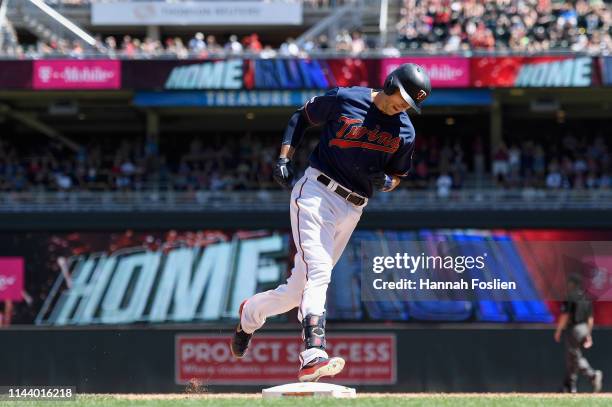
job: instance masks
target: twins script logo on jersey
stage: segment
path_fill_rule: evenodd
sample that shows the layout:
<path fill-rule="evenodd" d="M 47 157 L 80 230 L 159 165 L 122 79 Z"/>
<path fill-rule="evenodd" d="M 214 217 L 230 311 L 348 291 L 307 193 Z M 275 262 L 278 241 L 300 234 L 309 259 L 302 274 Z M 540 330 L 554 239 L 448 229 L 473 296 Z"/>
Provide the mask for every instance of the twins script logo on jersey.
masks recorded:
<path fill-rule="evenodd" d="M 400 137 L 394 137 L 388 132 L 381 131 L 379 126 L 373 129 L 368 128 L 362 125 L 363 120 L 350 118 L 342 115 L 339 119 L 343 124 L 336 134 L 336 138 L 330 140 L 329 145 L 341 148 L 361 148 L 389 153 L 394 153 L 400 147 Z"/>

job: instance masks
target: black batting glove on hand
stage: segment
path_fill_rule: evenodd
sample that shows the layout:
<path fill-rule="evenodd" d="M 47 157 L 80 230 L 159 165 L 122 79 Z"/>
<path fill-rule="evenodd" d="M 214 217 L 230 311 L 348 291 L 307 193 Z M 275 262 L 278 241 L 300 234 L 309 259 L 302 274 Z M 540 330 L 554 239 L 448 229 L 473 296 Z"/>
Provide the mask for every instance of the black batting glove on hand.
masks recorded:
<path fill-rule="evenodd" d="M 391 188 L 392 182 L 392 178 L 381 171 L 376 173 L 370 174 L 369 179 L 372 183 L 373 187 L 378 190 L 385 192 Z"/>
<path fill-rule="evenodd" d="M 378 190 L 382 190 L 385 186 L 386 179 L 386 175 L 382 172 L 376 172 L 378 173 L 373 173 L 369 175 L 369 179 L 371 182 L 374 188 Z"/>
<path fill-rule="evenodd" d="M 291 162 L 289 158 L 282 157 L 278 159 L 273 172 L 273 177 L 276 182 L 285 188 L 290 188 L 294 177 L 294 173 Z"/>

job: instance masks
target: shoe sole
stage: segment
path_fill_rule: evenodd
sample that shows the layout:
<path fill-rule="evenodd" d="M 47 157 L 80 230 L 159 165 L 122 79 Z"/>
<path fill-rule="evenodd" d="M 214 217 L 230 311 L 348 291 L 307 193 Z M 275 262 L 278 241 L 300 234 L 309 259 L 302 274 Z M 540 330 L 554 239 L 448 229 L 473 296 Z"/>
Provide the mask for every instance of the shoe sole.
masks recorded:
<path fill-rule="evenodd" d="M 325 362 L 322 366 L 316 368 L 313 373 L 307 374 L 300 374 L 298 378 L 300 382 L 317 382 L 320 378 L 329 376 L 332 377 L 340 373 L 343 369 L 345 365 L 345 360 L 339 357 L 334 357 Z"/>
<path fill-rule="evenodd" d="M 234 352 L 232 344 L 232 342 L 230 339 L 230 351 L 233 357 L 239 359 L 243 357 L 246 352 L 248 348 L 244 350 L 246 351 L 242 353 L 242 355 L 238 355 L 235 353 Z M 241 318 L 243 310 L 243 308 L 246 302 L 246 300 L 245 300 L 240 304 L 239 309 L 239 322 L 236 328 L 236 331 L 240 325 Z"/>

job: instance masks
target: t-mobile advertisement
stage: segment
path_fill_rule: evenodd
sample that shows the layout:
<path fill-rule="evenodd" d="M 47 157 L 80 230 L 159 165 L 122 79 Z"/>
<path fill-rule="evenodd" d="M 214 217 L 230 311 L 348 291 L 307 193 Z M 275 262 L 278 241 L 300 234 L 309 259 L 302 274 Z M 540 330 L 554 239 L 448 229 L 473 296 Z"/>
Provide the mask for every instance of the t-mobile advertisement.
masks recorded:
<path fill-rule="evenodd" d="M 24 286 L 24 260 L 20 257 L 0 257 L 0 300 L 6 300 L 21 301 L 23 298 L 22 294 Z"/>
<path fill-rule="evenodd" d="M 435 58 L 415 57 L 409 58 L 392 58 L 381 60 L 381 71 L 380 84 L 384 83 L 386 76 L 400 65 L 406 63 L 413 63 L 421 65 L 429 75 L 432 87 L 437 88 L 446 88 L 469 87 L 470 83 L 470 66 L 468 58 L 456 57 L 437 57 Z"/>
<path fill-rule="evenodd" d="M 333 271 L 327 294 L 326 312 L 329 321 L 454 321 L 544 323 L 551 322 L 567 290 L 568 276 L 579 275 L 584 289 L 594 302 L 597 325 L 612 325 L 612 255 L 610 247 L 612 232 L 601 230 L 417 230 L 405 231 L 383 230 L 356 230 Z M 24 259 L 24 300 L 13 307 L 12 323 L 60 326 L 190 323 L 229 321 L 235 323 L 240 303 L 256 293 L 278 287 L 290 275 L 295 249 L 288 230 L 173 230 L 142 232 L 126 231 L 115 232 L 67 233 L 0 233 L 0 257 Z M 18 266 L 11 259 L 10 267 L 0 268 L 0 276 L 13 293 L 19 292 Z M 277 322 L 296 320 L 295 312 L 276 317 Z M 367 286 L 380 298 L 372 300 L 362 296 Z M 407 281 L 418 279 L 420 292 L 411 290 Z M 458 285 L 464 279 L 469 287 Z"/>
<path fill-rule="evenodd" d="M 82 89 L 86 90 L 121 89 L 121 65 L 120 61 L 112 60 L 35 60 L 33 67 L 33 88 L 40 90 L 63 90 L 67 89 L 74 90 Z"/>

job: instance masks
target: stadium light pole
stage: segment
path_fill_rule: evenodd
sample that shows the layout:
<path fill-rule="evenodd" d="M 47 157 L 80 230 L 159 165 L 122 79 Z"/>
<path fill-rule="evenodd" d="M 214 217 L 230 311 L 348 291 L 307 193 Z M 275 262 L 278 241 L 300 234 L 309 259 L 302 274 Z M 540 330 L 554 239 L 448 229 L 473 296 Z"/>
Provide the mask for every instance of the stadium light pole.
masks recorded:
<path fill-rule="evenodd" d="M 94 37 L 93 37 L 80 28 L 62 15 L 46 4 L 41 0 L 30 0 L 30 2 L 40 9 L 49 16 L 57 21 L 84 41 L 91 46 L 95 47 L 97 42 Z"/>
<path fill-rule="evenodd" d="M 0 0 L 1 1 L 0 8 L 0 48 L 1 50 L 4 46 L 5 28 L 6 20 L 6 16 L 8 4 L 9 0 Z"/>
<path fill-rule="evenodd" d="M 386 46 L 387 38 L 388 13 L 388 0 L 381 0 L 380 7 L 379 29 L 380 35 L 380 46 Z"/>

